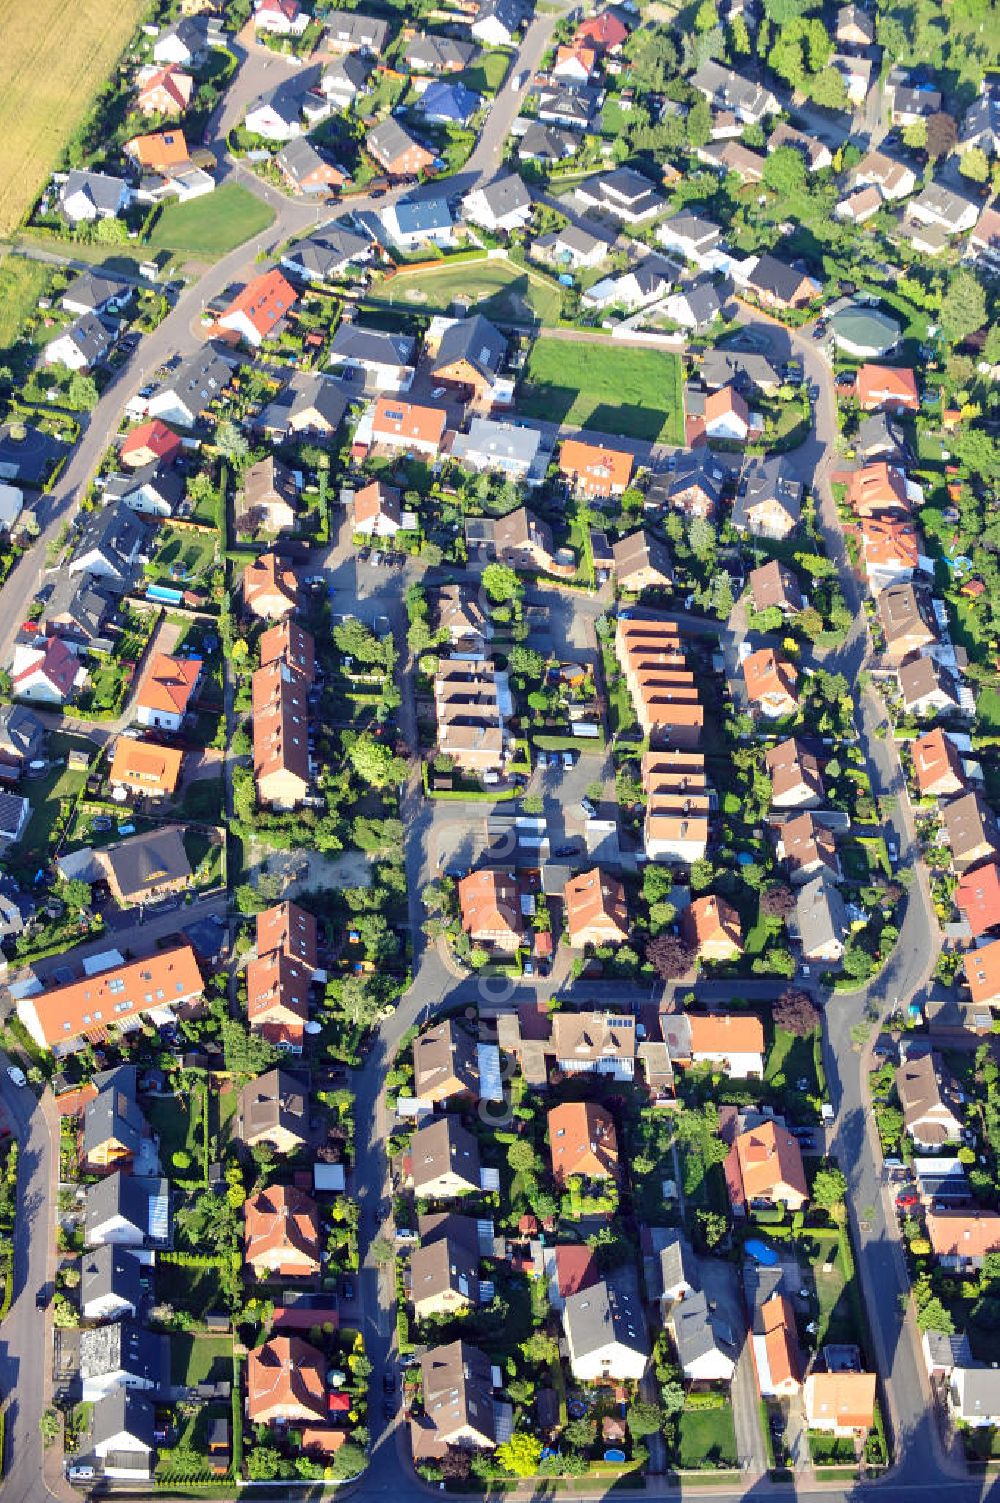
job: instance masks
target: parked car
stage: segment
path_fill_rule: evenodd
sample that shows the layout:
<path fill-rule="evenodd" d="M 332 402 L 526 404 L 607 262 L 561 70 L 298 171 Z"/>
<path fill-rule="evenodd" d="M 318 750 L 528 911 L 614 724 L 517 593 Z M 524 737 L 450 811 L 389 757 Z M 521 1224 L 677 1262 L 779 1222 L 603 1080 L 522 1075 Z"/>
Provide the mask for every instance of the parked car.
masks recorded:
<path fill-rule="evenodd" d="M 539 768 L 546 769 L 549 765 L 549 758 L 547 752 L 540 750 L 537 754 L 537 765 Z"/>
<path fill-rule="evenodd" d="M 573 752 L 568 750 L 564 750 L 561 755 L 562 765 L 567 769 L 572 768 L 575 764 L 575 756 Z"/>
<path fill-rule="evenodd" d="M 556 859 L 573 856 L 577 854 L 579 849 L 578 843 L 574 841 L 561 845 L 554 850 L 553 855 Z"/>
<path fill-rule="evenodd" d="M 25 1073 L 21 1068 L 15 1065 L 11 1065 L 7 1067 L 7 1076 L 16 1087 L 24 1087 L 27 1082 Z"/>
<path fill-rule="evenodd" d="M 355 1287 L 353 1279 L 344 1277 L 341 1281 L 340 1290 L 342 1298 L 349 1301 L 355 1299 Z"/>
<path fill-rule="evenodd" d="M 898 1210 L 908 1210 L 916 1208 L 920 1203 L 920 1197 L 917 1191 L 913 1190 L 905 1190 L 898 1193 L 896 1197 L 896 1206 Z"/>

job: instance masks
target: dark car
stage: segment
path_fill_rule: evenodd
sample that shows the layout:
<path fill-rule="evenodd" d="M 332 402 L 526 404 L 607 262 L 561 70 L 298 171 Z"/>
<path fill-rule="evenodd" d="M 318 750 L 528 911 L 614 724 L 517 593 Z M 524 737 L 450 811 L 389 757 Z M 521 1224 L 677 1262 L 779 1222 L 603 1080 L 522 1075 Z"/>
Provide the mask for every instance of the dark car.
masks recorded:
<path fill-rule="evenodd" d="M 391 1395 L 395 1393 L 395 1378 L 392 1373 L 386 1372 L 383 1377 L 383 1390 L 387 1395 Z"/>
<path fill-rule="evenodd" d="M 386 1420 L 390 1420 L 395 1416 L 395 1405 L 393 1400 L 387 1399 L 383 1403 L 383 1414 Z"/>
<path fill-rule="evenodd" d="M 572 856 L 578 853 L 578 842 L 570 842 L 556 848 L 553 854 L 556 859 L 568 857 Z"/>
<path fill-rule="evenodd" d="M 341 1297 L 346 1300 L 353 1300 L 355 1297 L 355 1288 L 354 1281 L 348 1277 L 341 1280 Z"/>
<path fill-rule="evenodd" d="M 46 1309 L 48 1305 L 48 1290 L 46 1285 L 38 1290 L 36 1297 L 36 1308 L 40 1310 Z"/>

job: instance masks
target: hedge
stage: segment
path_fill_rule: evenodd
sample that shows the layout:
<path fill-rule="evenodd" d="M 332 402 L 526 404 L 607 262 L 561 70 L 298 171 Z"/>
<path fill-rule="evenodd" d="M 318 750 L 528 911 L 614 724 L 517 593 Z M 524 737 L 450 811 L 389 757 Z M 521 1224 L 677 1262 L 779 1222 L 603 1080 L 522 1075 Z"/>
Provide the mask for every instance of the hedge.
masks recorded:
<path fill-rule="evenodd" d="M 162 1251 L 157 1254 L 159 1262 L 179 1266 L 203 1268 L 220 1268 L 224 1266 L 226 1260 L 220 1255 L 193 1253 L 181 1251 Z"/>

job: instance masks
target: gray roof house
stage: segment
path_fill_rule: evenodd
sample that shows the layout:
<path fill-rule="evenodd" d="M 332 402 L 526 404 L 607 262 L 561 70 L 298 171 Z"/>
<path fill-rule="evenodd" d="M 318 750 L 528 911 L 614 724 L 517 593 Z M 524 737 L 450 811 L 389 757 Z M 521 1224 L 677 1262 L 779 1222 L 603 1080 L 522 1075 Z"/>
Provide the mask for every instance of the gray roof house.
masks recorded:
<path fill-rule="evenodd" d="M 147 415 L 181 427 L 193 428 L 201 417 L 208 412 L 213 402 L 229 388 L 237 368 L 237 362 L 214 343 L 209 342 L 180 364 L 156 389 L 147 404 Z"/>
<path fill-rule="evenodd" d="M 74 552 L 68 566 L 69 574 L 87 573 L 125 588 L 130 584 L 137 564 L 144 559 L 149 536 L 147 530 L 132 511 L 119 501 L 91 513 L 84 523 Z"/>
<path fill-rule="evenodd" d="M 526 14 L 520 0 L 481 0 L 470 29 L 473 36 L 491 46 L 507 46 L 512 42 Z"/>
<path fill-rule="evenodd" d="M 797 896 L 796 917 L 803 957 L 807 960 L 837 964 L 843 956 L 849 923 L 843 898 L 829 875 L 824 872 L 801 888 Z"/>
<path fill-rule="evenodd" d="M 856 453 L 865 460 L 885 459 L 891 462 L 897 462 L 909 456 L 905 435 L 890 415 L 882 411 L 872 415 L 860 423 L 854 441 Z"/>
<path fill-rule="evenodd" d="M 329 11 L 325 16 L 327 45 L 331 50 L 368 52 L 377 56 L 384 51 L 389 36 L 389 23 L 385 20 L 357 11 L 338 11 Z"/>
<path fill-rule="evenodd" d="M 974 147 L 981 149 L 990 157 L 1000 156 L 1000 88 L 995 81 L 987 79 L 982 83 L 980 96 L 968 107 L 961 124 L 958 147 L 959 153 Z"/>
<path fill-rule="evenodd" d="M 499 422 L 478 417 L 471 420 L 468 434 L 457 434 L 452 449 L 452 456 L 457 462 L 479 471 L 498 471 L 514 479 L 520 479 L 529 484 L 540 484 L 544 477 L 550 450 L 542 448 L 542 433 L 538 430 L 507 422 Z"/>
<path fill-rule="evenodd" d="M 716 318 L 721 316 L 733 293 L 733 284 L 729 281 L 720 281 L 705 272 L 689 282 L 681 284 L 664 304 L 664 313 L 681 326 L 697 330 L 707 328 Z"/>
<path fill-rule="evenodd" d="M 142 1297 L 141 1264 L 128 1248 L 111 1244 L 105 1244 L 84 1251 L 81 1264 L 80 1303 L 82 1315 L 90 1321 L 115 1319 L 125 1315 L 135 1316 L 139 1312 Z"/>
<path fill-rule="evenodd" d="M 320 233 L 297 241 L 284 252 L 279 264 L 284 271 L 303 281 L 321 281 L 342 274 L 349 265 L 367 261 L 373 253 L 373 243 L 369 236 L 360 233 L 340 220 L 325 225 Z"/>
<path fill-rule="evenodd" d="M 648 1334 L 640 1299 L 605 1280 L 566 1297 L 562 1319 L 569 1351 L 571 1371 L 577 1381 L 592 1382 L 611 1379 L 638 1381 L 645 1373 L 650 1354 Z"/>
<path fill-rule="evenodd" d="M 337 328 L 329 349 L 329 364 L 335 368 L 359 368 L 372 376 L 376 384 L 383 390 L 406 390 L 412 382 L 415 367 L 416 341 L 408 335 L 383 331 L 350 322 L 342 322 Z"/>
<path fill-rule="evenodd" d="M 44 356 L 46 365 L 61 362 L 71 369 L 78 371 L 89 370 L 102 363 L 114 344 L 115 337 L 106 325 L 93 313 L 88 312 L 81 315 L 46 346 Z"/>
<path fill-rule="evenodd" d="M 107 1394 L 95 1404 L 92 1420 L 93 1451 L 104 1463 L 105 1477 L 136 1481 L 148 1480 L 151 1472 L 151 1459 L 155 1444 L 155 1415 L 153 1403 L 145 1393 L 131 1388 L 121 1387 Z"/>
<path fill-rule="evenodd" d="M 87 1103 L 85 1110 L 83 1140 L 84 1155 L 88 1162 L 101 1165 L 136 1159 L 142 1150 L 143 1141 L 149 1137 L 149 1126 L 135 1098 L 134 1070 L 132 1079 L 118 1078 L 108 1082 L 98 1095 Z"/>
<path fill-rule="evenodd" d="M 482 315 L 475 314 L 467 318 L 454 320 L 444 331 L 434 361 L 433 368 L 435 375 L 444 368 L 460 362 L 466 362 L 485 379 L 491 381 L 501 366 L 507 347 L 505 337 Z"/>
<path fill-rule="evenodd" d="M 12 843 L 20 838 L 31 816 L 31 806 L 28 799 L 17 794 L 4 790 L 0 790 L 0 844 Z"/>
<path fill-rule="evenodd" d="M 62 295 L 61 304 L 67 311 L 79 314 L 117 311 L 128 303 L 134 295 L 134 289 L 129 283 L 97 271 L 87 271 L 80 274 L 71 281 Z"/>
<path fill-rule="evenodd" d="M 682 1232 L 675 1228 L 670 1229 L 659 1250 L 659 1280 L 660 1296 L 664 1312 L 674 1303 L 696 1292 L 700 1287 L 697 1261 L 690 1243 Z"/>
<path fill-rule="evenodd" d="M 474 44 L 442 35 L 422 32 L 416 34 L 407 44 L 404 55 L 407 64 L 414 71 L 422 73 L 460 72 L 469 66 L 478 52 Z"/>
<path fill-rule="evenodd" d="M 80 1370 L 84 1402 L 94 1402 L 117 1389 L 128 1387 L 146 1391 L 158 1397 L 167 1397 L 170 1389 L 170 1343 L 168 1337 L 154 1334 L 128 1319 L 80 1332 Z"/>
<path fill-rule="evenodd" d="M 109 476 L 103 492 L 106 502 L 120 501 L 131 510 L 141 515 L 168 517 L 174 515 L 184 496 L 184 481 L 177 471 L 163 466 L 154 460 L 139 469 Z"/>
<path fill-rule="evenodd" d="M 732 523 L 736 531 L 783 538 L 798 525 L 801 518 L 802 483 L 788 475 L 780 457 L 767 459 L 755 458 L 746 462 L 732 514 Z"/>
<path fill-rule="evenodd" d="M 23 706 L 9 704 L 0 707 L 0 760 L 28 763 L 44 756 L 46 728 L 42 721 L 31 711 Z"/>
<path fill-rule="evenodd" d="M 365 91 L 370 70 L 370 63 L 356 51 L 337 58 L 323 73 L 321 83 L 322 92 L 330 101 L 343 111 L 347 111 L 359 95 Z"/>
<path fill-rule="evenodd" d="M 43 604 L 43 613 L 39 621 L 40 628 L 82 648 L 111 647 L 112 643 L 106 634 L 106 626 L 115 613 L 119 598 L 115 591 L 88 575 L 71 576 L 61 573 L 56 580 Z"/>
<path fill-rule="evenodd" d="M 781 104 L 771 91 L 710 60 L 697 69 L 690 79 L 690 83 L 714 107 L 733 114 L 744 124 L 758 123 L 768 115 L 780 113 Z"/>
<path fill-rule="evenodd" d="M 746 394 L 756 388 L 767 394 L 776 392 L 782 383 L 781 374 L 764 355 L 730 348 L 715 347 L 706 352 L 699 368 L 699 374 L 704 385 L 710 390 L 716 390 L 731 383 Z"/>
<path fill-rule="evenodd" d="M 697 1289 L 672 1307 L 670 1321 L 679 1360 L 685 1378 L 691 1381 L 730 1381 L 734 1372 L 738 1350 L 734 1334 L 723 1317 L 710 1306 L 703 1290 Z"/>
<path fill-rule="evenodd" d="M 93 1247 L 108 1243 L 129 1247 L 155 1248 L 170 1245 L 170 1200 L 169 1183 L 165 1178 L 138 1176 L 116 1172 L 88 1187 L 85 1200 L 85 1246 Z"/>
<path fill-rule="evenodd" d="M 69 222 L 76 223 L 114 217 L 127 205 L 131 194 L 128 185 L 124 180 L 103 173 L 80 170 L 69 171 L 60 189 L 60 201 L 62 210 Z"/>
<path fill-rule="evenodd" d="M 992 1367 L 970 1367 L 955 1368 L 951 1375 L 950 1396 L 955 1416 L 971 1427 L 993 1426 L 1000 1422 L 1000 1370 Z"/>
<path fill-rule="evenodd" d="M 531 214 L 533 201 L 530 191 L 517 173 L 507 172 L 497 177 L 492 183 L 475 189 L 464 198 L 462 205 L 463 214 L 466 219 L 490 229 L 509 231 L 525 226 Z"/>
<path fill-rule="evenodd" d="M 337 431 L 348 405 L 348 397 L 340 383 L 319 373 L 300 373 L 294 375 L 279 396 L 262 411 L 254 423 L 255 427 L 281 439 L 290 434 L 328 437 Z"/>

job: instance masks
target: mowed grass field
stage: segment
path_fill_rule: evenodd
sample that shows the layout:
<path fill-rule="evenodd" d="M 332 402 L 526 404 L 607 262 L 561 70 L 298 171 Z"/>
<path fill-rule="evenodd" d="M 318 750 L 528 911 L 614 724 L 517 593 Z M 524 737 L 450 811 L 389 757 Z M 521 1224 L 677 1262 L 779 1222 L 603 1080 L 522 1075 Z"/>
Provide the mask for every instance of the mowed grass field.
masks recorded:
<path fill-rule="evenodd" d="M 203 260 L 217 259 L 271 225 L 276 217 L 269 206 L 250 192 L 237 184 L 227 184 L 214 192 L 186 204 L 166 203 L 147 240 L 151 248 L 187 255 Z"/>
<path fill-rule="evenodd" d="M 3 142 L 4 171 L 0 176 L 0 236 L 13 233 L 59 158 L 65 144 L 87 114 L 93 98 L 107 78 L 129 40 L 145 7 L 137 0 L 73 0 L 38 0 L 28 8 L 18 0 L 0 0 L 0 138 Z"/>
<path fill-rule="evenodd" d="M 675 354 L 658 349 L 615 346 L 611 341 L 573 341 L 541 336 L 533 345 L 517 398 L 517 410 L 521 416 L 568 424 L 612 435 L 676 444 L 683 443 L 683 403 L 681 362 Z"/>
<path fill-rule="evenodd" d="M 429 313 L 449 313 L 455 300 L 462 300 L 483 316 L 502 323 L 531 324 L 554 324 L 559 317 L 560 299 L 558 291 L 544 278 L 531 276 L 526 269 L 501 260 L 474 260 L 451 265 L 446 261 L 439 267 L 422 267 L 411 272 L 405 270 L 375 287 L 365 300 L 372 304 Z"/>

